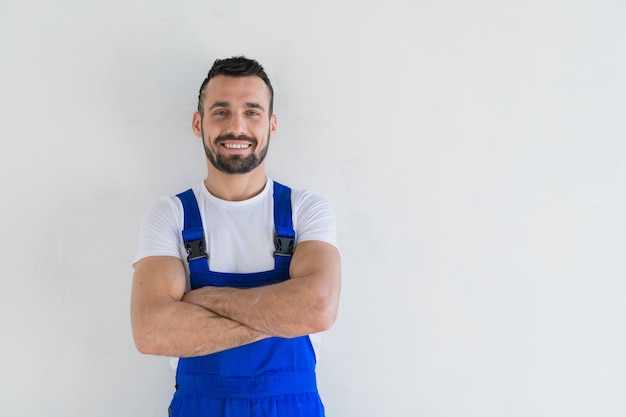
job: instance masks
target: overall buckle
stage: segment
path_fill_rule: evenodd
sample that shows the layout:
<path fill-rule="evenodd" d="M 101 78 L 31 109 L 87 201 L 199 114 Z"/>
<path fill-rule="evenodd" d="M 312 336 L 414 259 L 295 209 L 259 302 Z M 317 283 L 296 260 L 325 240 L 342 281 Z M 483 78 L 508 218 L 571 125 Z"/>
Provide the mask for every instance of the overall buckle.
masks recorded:
<path fill-rule="evenodd" d="M 293 253 L 295 245 L 295 238 L 289 237 L 278 236 L 276 231 L 274 237 L 274 241 L 275 247 L 274 256 L 291 256 Z"/>
<path fill-rule="evenodd" d="M 198 259 L 207 257 L 206 248 L 205 244 L 204 239 L 199 239 L 185 242 L 185 248 L 188 255 L 187 257 L 187 261 L 192 261 Z"/>

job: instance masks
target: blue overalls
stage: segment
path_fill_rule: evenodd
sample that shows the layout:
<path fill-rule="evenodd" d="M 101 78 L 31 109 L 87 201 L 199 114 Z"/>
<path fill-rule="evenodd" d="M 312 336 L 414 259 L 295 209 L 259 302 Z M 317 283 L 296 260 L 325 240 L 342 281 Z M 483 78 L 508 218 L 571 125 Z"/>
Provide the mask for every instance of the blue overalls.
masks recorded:
<path fill-rule="evenodd" d="M 219 416 L 240 417 L 245 416 L 324 417 L 324 409 L 317 391 L 315 370 L 316 360 L 313 348 L 308 335 L 289 339 L 274 337 L 224 351 L 204 356 L 179 359 L 176 377 L 177 388 L 170 407 L 172 417 L 190 417 Z M 190 271 L 191 289 L 207 286 L 222 286 L 247 288 L 273 284 L 289 279 L 289 267 L 295 239 L 292 221 L 291 189 L 274 181 L 275 270 L 246 274 L 235 274 L 210 271 L 199 208 L 192 190 L 179 194 L 184 210 L 184 228 L 182 232 Z"/>

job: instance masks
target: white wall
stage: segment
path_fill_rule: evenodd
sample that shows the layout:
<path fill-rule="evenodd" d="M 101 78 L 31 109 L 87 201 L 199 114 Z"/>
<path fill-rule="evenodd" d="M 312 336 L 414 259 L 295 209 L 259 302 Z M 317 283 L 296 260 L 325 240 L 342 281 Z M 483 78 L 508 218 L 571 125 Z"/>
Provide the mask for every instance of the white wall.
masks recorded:
<path fill-rule="evenodd" d="M 279 131 L 270 150 L 268 174 L 298 188 L 305 187 L 329 198 L 337 212 L 344 265 L 342 304 L 337 324 L 325 337 L 318 376 L 329 416 L 604 416 L 626 416 L 626 337 L 624 331 L 626 284 L 626 57 L 626 6 L 622 0 L 578 1 L 364 1 L 268 2 L 153 1 L 5 0 L 0 6 L 0 154 L 2 289 L 0 293 L 0 416 L 163 416 L 173 390 L 173 376 L 164 358 L 142 356 L 134 350 L 128 317 L 131 268 L 139 220 L 160 194 L 178 192 L 204 176 L 203 152 L 189 127 L 198 87 L 215 58 L 245 53 L 264 64 L 275 86 Z"/>

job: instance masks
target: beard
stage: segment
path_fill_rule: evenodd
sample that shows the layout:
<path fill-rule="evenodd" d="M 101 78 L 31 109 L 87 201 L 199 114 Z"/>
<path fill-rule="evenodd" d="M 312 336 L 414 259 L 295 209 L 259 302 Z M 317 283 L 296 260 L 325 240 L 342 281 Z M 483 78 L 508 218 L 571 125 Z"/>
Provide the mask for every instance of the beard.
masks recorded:
<path fill-rule="evenodd" d="M 231 134 L 218 136 L 213 141 L 209 138 L 205 139 L 204 132 L 202 128 L 203 145 L 207 158 L 216 169 L 227 174 L 244 174 L 250 172 L 261 164 L 265 158 L 269 147 L 269 129 L 268 132 L 268 140 L 266 146 L 257 153 L 254 152 L 259 143 L 256 138 L 244 135 L 236 136 Z M 247 156 L 235 155 L 225 156 L 216 151 L 219 144 L 228 140 L 241 140 L 249 142 L 253 152 Z M 213 150 L 207 145 L 207 141 L 215 144 L 215 150 Z"/>

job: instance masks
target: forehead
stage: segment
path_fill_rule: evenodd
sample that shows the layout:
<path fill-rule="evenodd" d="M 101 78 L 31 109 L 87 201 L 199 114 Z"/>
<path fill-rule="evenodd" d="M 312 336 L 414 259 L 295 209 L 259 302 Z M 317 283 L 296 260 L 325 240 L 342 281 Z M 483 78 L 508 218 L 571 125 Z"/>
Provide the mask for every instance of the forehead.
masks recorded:
<path fill-rule="evenodd" d="M 205 88 L 205 96 L 204 105 L 208 106 L 217 101 L 230 103 L 234 105 L 238 103 L 257 103 L 267 109 L 269 105 L 270 97 L 269 89 L 265 83 L 260 77 L 254 76 L 234 77 L 222 75 L 218 75 L 210 80 Z"/>

